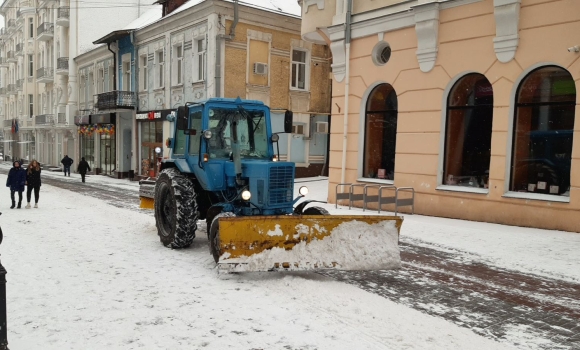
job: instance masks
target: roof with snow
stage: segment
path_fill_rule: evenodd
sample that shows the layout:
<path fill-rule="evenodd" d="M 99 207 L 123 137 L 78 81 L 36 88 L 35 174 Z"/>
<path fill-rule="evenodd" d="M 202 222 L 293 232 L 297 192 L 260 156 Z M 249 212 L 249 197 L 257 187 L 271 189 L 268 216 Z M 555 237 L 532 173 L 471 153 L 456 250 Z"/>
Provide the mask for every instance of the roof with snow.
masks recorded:
<path fill-rule="evenodd" d="M 300 17 L 301 15 L 301 8 L 297 0 L 246 0 L 244 1 L 238 1 L 239 5 L 251 7 L 285 15 Z M 190 0 L 165 17 L 168 17 L 172 15 L 183 11 L 205 1 L 206 0 Z M 222 1 L 233 3 L 233 0 L 224 0 Z"/>

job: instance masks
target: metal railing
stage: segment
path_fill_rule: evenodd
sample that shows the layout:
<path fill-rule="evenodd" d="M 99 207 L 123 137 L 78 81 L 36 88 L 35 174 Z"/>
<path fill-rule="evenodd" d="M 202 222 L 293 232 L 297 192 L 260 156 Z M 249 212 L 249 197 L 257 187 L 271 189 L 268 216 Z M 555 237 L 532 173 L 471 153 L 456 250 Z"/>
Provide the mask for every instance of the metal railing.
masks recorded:
<path fill-rule="evenodd" d="M 372 203 L 376 203 L 378 212 L 382 211 L 382 206 L 386 204 L 394 204 L 394 212 L 397 216 L 400 207 L 405 206 L 411 206 L 411 214 L 414 214 L 415 190 L 411 187 L 397 187 L 393 185 L 380 185 L 344 183 L 336 184 L 335 195 L 336 200 L 335 209 L 338 205 L 339 200 L 349 200 L 349 208 L 350 210 L 354 201 L 363 201 L 363 211 L 367 210 L 367 204 Z M 401 193 L 410 193 L 410 197 L 401 197 Z M 383 195 L 383 191 L 391 191 L 392 195 Z M 357 193 L 356 188 L 361 187 L 363 192 Z M 376 194 L 371 194 L 368 189 L 374 189 Z M 338 191 L 340 186 L 343 191 Z"/>
<path fill-rule="evenodd" d="M 52 114 L 45 114 L 43 115 L 38 115 L 36 116 L 35 121 L 36 125 L 52 125 L 54 122 L 54 115 Z"/>
<path fill-rule="evenodd" d="M 94 96 L 94 107 L 100 110 L 106 109 L 125 108 L 132 108 L 136 106 L 136 97 L 134 92 L 130 91 L 109 91 L 111 92 L 102 93 Z"/>
<path fill-rule="evenodd" d="M 68 72 L 69 66 L 69 58 L 67 57 L 61 57 L 57 59 L 57 70 L 67 70 Z"/>
<path fill-rule="evenodd" d="M 57 19 L 66 19 L 68 20 L 70 16 L 70 8 L 67 6 L 63 7 L 59 7 L 58 9 L 58 12 Z"/>
<path fill-rule="evenodd" d="M 53 74 L 54 74 L 53 68 L 49 67 L 44 67 L 37 69 L 36 76 L 37 79 L 48 78 L 53 78 Z"/>
<path fill-rule="evenodd" d="M 37 36 L 41 36 L 40 35 L 45 33 L 52 34 L 54 33 L 54 27 L 53 23 L 47 22 L 43 22 L 37 29 Z"/>
<path fill-rule="evenodd" d="M 60 124 L 66 124 L 67 120 L 66 119 L 66 113 L 58 113 L 57 116 L 57 123 Z"/>

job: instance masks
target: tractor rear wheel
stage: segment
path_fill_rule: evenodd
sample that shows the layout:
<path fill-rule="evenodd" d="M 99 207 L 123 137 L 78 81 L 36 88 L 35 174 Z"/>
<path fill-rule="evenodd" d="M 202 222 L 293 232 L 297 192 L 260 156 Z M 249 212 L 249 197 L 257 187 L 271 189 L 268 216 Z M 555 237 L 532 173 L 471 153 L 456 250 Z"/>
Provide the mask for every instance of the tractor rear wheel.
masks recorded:
<path fill-rule="evenodd" d="M 196 196 L 193 183 L 186 177 L 181 174 L 177 168 L 170 168 L 162 170 L 156 182 L 155 193 L 155 216 L 157 229 L 160 240 L 166 247 L 175 248 L 185 248 L 192 244 L 195 237 L 195 232 L 197 228 L 197 211 Z"/>
<path fill-rule="evenodd" d="M 309 207 L 303 211 L 303 215 L 330 215 L 330 214 L 326 209 L 319 207 Z"/>
<path fill-rule="evenodd" d="M 212 221 L 211 226 L 209 232 L 209 238 L 210 252 L 213 256 L 216 263 L 219 263 L 219 258 L 221 254 L 220 250 L 219 229 L 219 217 L 234 217 L 236 214 L 229 212 L 222 212 L 214 217 Z"/>

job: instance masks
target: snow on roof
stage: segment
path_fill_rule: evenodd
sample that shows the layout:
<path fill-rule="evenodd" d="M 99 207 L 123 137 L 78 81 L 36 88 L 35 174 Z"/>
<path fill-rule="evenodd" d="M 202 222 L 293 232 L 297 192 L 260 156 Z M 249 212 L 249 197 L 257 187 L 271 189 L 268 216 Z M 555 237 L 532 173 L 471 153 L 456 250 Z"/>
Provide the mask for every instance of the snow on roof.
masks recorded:
<path fill-rule="evenodd" d="M 296 0 L 247 0 L 243 1 L 238 1 L 239 5 L 246 6 L 256 8 L 272 12 L 299 17 L 301 16 L 301 8 Z M 201 3 L 206 0 L 190 0 L 172 12 L 169 16 L 181 12 Z M 235 2 L 232 0 L 223 0 L 229 2 Z"/>
<path fill-rule="evenodd" d="M 128 30 L 129 29 L 136 29 L 141 28 L 150 24 L 162 18 L 162 6 L 157 6 L 154 8 L 150 9 L 145 12 L 139 17 L 129 24 L 122 29 Z"/>

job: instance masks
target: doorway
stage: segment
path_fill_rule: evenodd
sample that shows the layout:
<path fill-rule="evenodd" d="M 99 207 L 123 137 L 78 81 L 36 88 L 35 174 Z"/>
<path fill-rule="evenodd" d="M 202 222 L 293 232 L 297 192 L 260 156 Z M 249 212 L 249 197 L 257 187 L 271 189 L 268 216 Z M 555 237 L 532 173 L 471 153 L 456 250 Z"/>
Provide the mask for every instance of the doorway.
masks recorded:
<path fill-rule="evenodd" d="M 114 136 L 102 134 L 104 135 L 100 135 L 100 163 L 101 173 L 108 175 L 112 175 L 115 170 L 116 158 L 116 145 Z"/>

